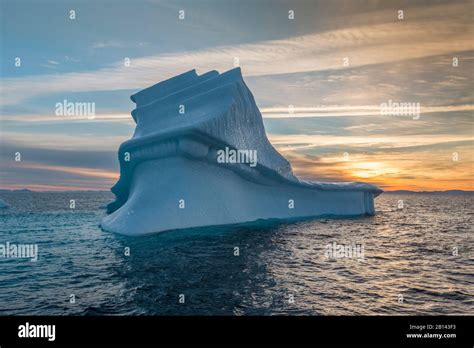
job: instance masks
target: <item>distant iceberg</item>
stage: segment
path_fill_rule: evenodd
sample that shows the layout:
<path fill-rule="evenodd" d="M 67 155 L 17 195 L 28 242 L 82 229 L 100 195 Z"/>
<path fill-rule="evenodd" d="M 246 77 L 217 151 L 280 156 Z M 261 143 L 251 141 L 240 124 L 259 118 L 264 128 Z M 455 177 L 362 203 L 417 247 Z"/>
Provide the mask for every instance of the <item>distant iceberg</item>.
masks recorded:
<path fill-rule="evenodd" d="M 10 207 L 10 205 L 4 201 L 5 200 L 0 199 L 0 209 L 5 209 Z"/>
<path fill-rule="evenodd" d="M 200 76 L 193 70 L 164 81 L 138 92 L 131 97 L 137 107 L 131 112 L 137 127 L 132 138 L 121 144 L 118 153 L 120 164 L 120 179 L 111 189 L 117 199 L 107 206 L 108 214 L 103 220 L 101 226 L 105 230 L 127 235 L 141 235 L 177 229 L 248 222 L 263 219 L 287 219 L 313 217 L 326 215 L 347 216 L 374 214 L 374 198 L 382 192 L 377 186 L 364 183 L 327 183 L 303 181 L 294 176 L 290 163 L 276 151 L 267 139 L 262 118 L 252 94 L 243 80 L 239 67 L 221 74 L 216 71 L 211 71 Z"/>

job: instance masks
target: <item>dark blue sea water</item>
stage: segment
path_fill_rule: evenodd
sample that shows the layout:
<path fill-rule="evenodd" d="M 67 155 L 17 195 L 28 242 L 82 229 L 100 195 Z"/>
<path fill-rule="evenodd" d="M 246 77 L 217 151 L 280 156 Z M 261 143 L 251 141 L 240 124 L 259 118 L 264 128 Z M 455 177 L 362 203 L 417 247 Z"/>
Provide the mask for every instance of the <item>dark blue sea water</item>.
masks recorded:
<path fill-rule="evenodd" d="M 139 238 L 125 237 L 102 231 L 98 226 L 105 213 L 101 206 L 112 199 L 112 195 L 105 192 L 34 193 L 29 192 L 7 192 L 0 195 L 11 207 L 0 211 L 0 244 L 10 243 L 37 244 L 39 255 L 37 263 L 26 259 L 0 258 L 0 315 L 32 315 L 157 314 L 180 315 L 204 314 L 211 315 L 260 315 L 453 314 L 474 314 L 474 272 L 473 195 L 384 194 L 376 199 L 377 216 L 351 219 L 324 219 L 291 223 L 264 223 L 247 226 L 218 227 L 171 232 Z M 363 257 L 327 258 L 326 248 L 329 243 L 364 246 Z M 76 200 L 76 209 L 69 209 L 70 199 Z M 70 303 L 70 294 L 75 296 L 75 303 Z M 184 295 L 184 303 L 179 302 L 180 293 Z M 234 255 L 235 247 L 239 247 L 239 256 Z M 130 248 L 130 256 L 125 255 L 125 248 Z M 403 210 L 397 207 L 403 199 Z"/>

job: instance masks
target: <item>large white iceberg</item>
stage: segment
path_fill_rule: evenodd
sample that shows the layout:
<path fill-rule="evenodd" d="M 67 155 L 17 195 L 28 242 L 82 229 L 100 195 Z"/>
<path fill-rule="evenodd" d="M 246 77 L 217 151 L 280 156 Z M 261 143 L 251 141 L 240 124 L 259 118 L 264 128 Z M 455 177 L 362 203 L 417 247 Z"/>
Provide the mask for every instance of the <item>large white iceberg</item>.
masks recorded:
<path fill-rule="evenodd" d="M 374 198 L 382 192 L 378 187 L 364 183 L 327 183 L 303 181 L 294 176 L 289 162 L 275 150 L 266 137 L 262 118 L 251 92 L 243 81 L 239 67 L 221 74 L 212 71 L 199 76 L 193 70 L 159 83 L 141 91 L 131 97 L 137 107 L 131 113 L 137 125 L 133 136 L 119 147 L 120 180 L 111 188 L 117 199 L 107 207 L 109 214 L 103 220 L 101 226 L 105 230 L 127 235 L 142 235 L 170 230 L 206 226 L 249 222 L 261 219 L 290 219 L 323 216 L 353 216 L 374 213 Z"/>

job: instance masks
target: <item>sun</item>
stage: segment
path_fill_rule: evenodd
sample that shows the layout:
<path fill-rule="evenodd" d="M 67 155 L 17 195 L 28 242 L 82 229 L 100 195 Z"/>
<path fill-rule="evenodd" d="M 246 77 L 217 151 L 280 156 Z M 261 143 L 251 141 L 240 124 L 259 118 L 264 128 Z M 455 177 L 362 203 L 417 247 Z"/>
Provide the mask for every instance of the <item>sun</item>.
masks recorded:
<path fill-rule="evenodd" d="M 389 167 L 384 163 L 376 162 L 358 162 L 350 166 L 349 171 L 353 176 L 361 178 L 371 178 L 386 174 L 395 172 L 397 169 Z"/>

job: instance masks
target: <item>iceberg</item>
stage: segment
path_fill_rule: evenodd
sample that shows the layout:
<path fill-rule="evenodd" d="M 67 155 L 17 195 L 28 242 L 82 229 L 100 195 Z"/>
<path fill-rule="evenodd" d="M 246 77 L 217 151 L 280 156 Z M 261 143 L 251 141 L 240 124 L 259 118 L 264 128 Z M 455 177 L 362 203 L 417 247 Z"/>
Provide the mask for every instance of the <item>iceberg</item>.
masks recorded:
<path fill-rule="evenodd" d="M 214 70 L 200 75 L 192 70 L 149 87 L 131 96 L 136 107 L 131 114 L 136 124 L 133 136 L 120 145 L 118 152 L 120 167 L 120 178 L 111 190 L 117 198 L 107 206 L 107 214 L 100 226 L 107 231 L 136 236 L 179 229 L 250 222 L 262 219 L 294 219 L 324 216 L 354 216 L 375 213 L 374 198 L 383 191 L 371 184 L 357 182 L 343 183 L 310 182 L 298 179 L 293 173 L 290 163 L 273 147 L 267 138 L 261 114 L 251 92 L 243 80 L 240 68 L 236 68 L 221 74 Z"/>
<path fill-rule="evenodd" d="M 6 202 L 4 200 L 0 199 L 0 209 L 6 209 L 10 207 L 10 205 Z"/>

